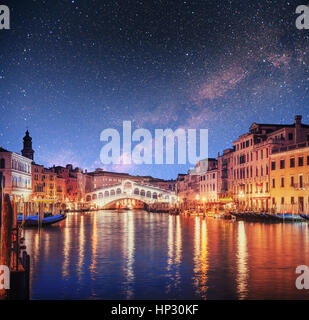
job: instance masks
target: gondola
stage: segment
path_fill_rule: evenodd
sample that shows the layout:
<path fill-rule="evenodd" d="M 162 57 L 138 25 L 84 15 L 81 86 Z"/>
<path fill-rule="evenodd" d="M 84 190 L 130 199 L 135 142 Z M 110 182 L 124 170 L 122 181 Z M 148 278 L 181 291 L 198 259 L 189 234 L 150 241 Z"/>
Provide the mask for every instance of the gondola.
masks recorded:
<path fill-rule="evenodd" d="M 300 215 L 301 217 L 306 220 L 309 220 L 309 215 L 301 214 Z"/>
<path fill-rule="evenodd" d="M 44 215 L 44 217 L 42 220 L 42 226 L 49 226 L 57 223 L 65 219 L 66 217 L 67 216 L 62 214 L 54 215 L 55 216 L 48 214 L 46 215 Z M 25 222 L 24 226 L 27 227 L 37 227 L 39 223 L 39 219 L 38 215 L 33 215 L 35 216 L 28 216 L 25 218 Z M 22 223 L 23 219 L 23 215 L 22 214 L 17 216 L 17 221 L 18 223 Z"/>
<path fill-rule="evenodd" d="M 294 215 L 286 213 L 285 214 L 269 215 L 268 215 L 271 219 L 275 221 L 288 222 L 302 222 L 306 220 L 300 215 Z"/>

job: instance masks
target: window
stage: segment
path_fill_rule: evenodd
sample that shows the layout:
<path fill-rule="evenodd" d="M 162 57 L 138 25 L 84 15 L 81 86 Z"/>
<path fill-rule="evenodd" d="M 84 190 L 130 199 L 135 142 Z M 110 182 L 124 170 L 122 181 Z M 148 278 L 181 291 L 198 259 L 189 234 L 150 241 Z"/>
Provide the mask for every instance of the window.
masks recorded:
<path fill-rule="evenodd" d="M 299 177 L 299 188 L 303 188 L 303 177 L 301 174 Z"/>
<path fill-rule="evenodd" d="M 283 196 L 281 199 L 281 205 L 284 205 L 285 201 L 285 198 Z"/>
<path fill-rule="evenodd" d="M 272 188 L 276 188 L 276 184 L 275 179 L 272 179 Z"/>
<path fill-rule="evenodd" d="M 295 181 L 293 175 L 291 178 L 291 187 L 294 187 L 295 185 Z"/>
<path fill-rule="evenodd" d="M 258 150 L 256 153 L 256 160 L 258 160 Z"/>
<path fill-rule="evenodd" d="M 3 169 L 5 168 L 5 159 L 1 159 L 0 162 L 0 168 Z"/>
<path fill-rule="evenodd" d="M 271 169 L 272 171 L 276 170 L 276 162 L 274 161 L 272 161 L 271 165 Z"/>
<path fill-rule="evenodd" d="M 295 203 L 295 198 L 293 197 L 291 197 L 291 204 L 294 205 Z"/>
<path fill-rule="evenodd" d="M 290 158 L 290 168 L 295 168 L 295 158 Z"/>
<path fill-rule="evenodd" d="M 280 169 L 285 169 L 285 160 L 280 160 Z"/>
<path fill-rule="evenodd" d="M 263 161 L 263 150 L 261 150 L 261 158 Z"/>
<path fill-rule="evenodd" d="M 293 140 L 293 133 L 289 133 L 288 135 L 288 139 L 291 140 Z"/>
<path fill-rule="evenodd" d="M 285 181 L 283 176 L 281 179 L 281 186 L 283 189 L 285 185 Z"/>
<path fill-rule="evenodd" d="M 309 156 L 307 156 L 307 165 L 309 165 Z"/>
<path fill-rule="evenodd" d="M 299 157 L 298 160 L 298 166 L 300 166 L 300 167 L 304 165 L 304 157 Z"/>

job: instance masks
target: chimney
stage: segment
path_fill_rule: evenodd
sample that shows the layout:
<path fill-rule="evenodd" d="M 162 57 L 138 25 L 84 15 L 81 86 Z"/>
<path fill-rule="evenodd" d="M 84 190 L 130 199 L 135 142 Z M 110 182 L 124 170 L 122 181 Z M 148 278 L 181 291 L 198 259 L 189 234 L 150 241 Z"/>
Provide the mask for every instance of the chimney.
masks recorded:
<path fill-rule="evenodd" d="M 296 115 L 295 118 L 295 125 L 298 126 L 302 124 L 302 115 Z"/>

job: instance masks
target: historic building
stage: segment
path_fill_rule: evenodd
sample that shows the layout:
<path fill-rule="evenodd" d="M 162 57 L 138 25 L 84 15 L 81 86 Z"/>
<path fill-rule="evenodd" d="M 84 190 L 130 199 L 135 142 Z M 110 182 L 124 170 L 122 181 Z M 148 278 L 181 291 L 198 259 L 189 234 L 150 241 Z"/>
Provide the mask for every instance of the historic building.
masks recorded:
<path fill-rule="evenodd" d="M 219 199 L 218 186 L 219 172 L 217 167 L 213 168 L 209 168 L 209 170 L 204 173 L 200 175 L 200 197 L 199 195 L 200 200 L 204 203 L 210 204 L 213 203 L 217 203 Z"/>
<path fill-rule="evenodd" d="M 27 201 L 30 199 L 32 192 L 32 187 L 31 166 L 32 160 L 13 152 L 11 152 L 0 147 L 0 179 L 2 187 L 3 192 L 9 194 L 13 197 L 15 201 L 20 202 Z"/>
<path fill-rule="evenodd" d="M 309 201 L 303 186 L 308 178 L 301 165 L 298 174 L 289 178 L 295 181 L 296 188 L 286 183 L 286 178 L 276 175 L 288 175 L 286 166 L 278 171 L 278 166 L 290 160 L 283 160 L 278 164 L 274 164 L 276 158 L 279 163 L 277 158 L 292 157 L 294 153 L 303 152 L 309 141 L 309 126 L 302 123 L 302 116 L 296 116 L 294 124 L 267 124 L 253 123 L 247 133 L 241 135 L 233 144 L 233 148 L 224 150 L 222 155 L 218 154 L 218 160 L 209 158 L 209 164 L 204 163 L 207 159 L 198 162 L 195 168 L 189 171 L 187 175 L 182 174 L 177 176 L 176 191 L 180 200 L 199 199 L 199 202 L 214 203 L 236 205 L 239 209 L 262 210 L 268 210 L 293 203 L 300 208 L 305 208 Z M 197 176 L 200 188 L 197 196 L 196 183 Z M 287 200 L 289 191 L 293 195 Z M 304 163 L 306 160 L 304 154 Z M 282 185 L 281 189 L 278 185 Z"/>
<path fill-rule="evenodd" d="M 279 149 L 274 149 L 271 155 L 270 188 L 270 195 L 274 211 L 282 213 L 286 212 L 301 213 L 308 213 L 309 207 L 309 141 L 304 141 L 304 142 L 291 145 L 286 149 L 281 150 Z"/>
<path fill-rule="evenodd" d="M 309 138 L 309 126 L 301 123 L 302 117 L 296 115 L 294 124 L 261 124 L 253 123 L 250 128 L 248 133 L 241 135 L 238 140 L 234 142 L 233 169 L 233 187 L 234 201 L 240 208 L 244 208 L 258 210 L 267 210 L 271 208 L 270 195 L 270 155 L 277 150 L 286 151 L 289 146 Z"/>
<path fill-rule="evenodd" d="M 232 203 L 233 199 L 233 161 L 234 149 L 230 148 L 225 150 L 224 150 L 222 155 L 218 154 L 218 197 L 220 202 L 225 204 Z"/>

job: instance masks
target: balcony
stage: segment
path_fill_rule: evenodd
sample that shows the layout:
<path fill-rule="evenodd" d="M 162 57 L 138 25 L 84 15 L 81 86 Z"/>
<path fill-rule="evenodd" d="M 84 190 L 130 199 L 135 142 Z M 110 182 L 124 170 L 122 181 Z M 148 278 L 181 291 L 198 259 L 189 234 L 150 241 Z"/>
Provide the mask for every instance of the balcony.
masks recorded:
<path fill-rule="evenodd" d="M 309 186 L 309 184 L 303 184 L 301 185 L 297 183 L 293 184 L 295 185 L 290 185 L 291 188 L 295 188 L 293 189 L 296 190 L 301 191 L 301 190 L 305 191 L 307 189 L 305 188 Z"/>

